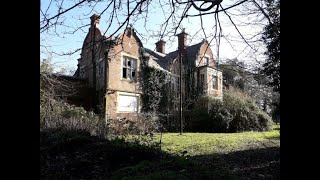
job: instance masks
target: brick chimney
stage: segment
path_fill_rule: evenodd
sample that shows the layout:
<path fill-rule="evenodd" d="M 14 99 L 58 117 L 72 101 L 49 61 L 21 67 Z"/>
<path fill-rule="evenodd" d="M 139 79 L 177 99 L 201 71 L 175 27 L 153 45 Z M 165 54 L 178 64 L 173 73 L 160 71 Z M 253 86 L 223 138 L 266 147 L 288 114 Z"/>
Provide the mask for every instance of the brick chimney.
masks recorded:
<path fill-rule="evenodd" d="M 156 51 L 161 53 L 165 54 L 165 46 L 166 42 L 161 39 L 156 43 L 155 42 L 156 46 Z"/>
<path fill-rule="evenodd" d="M 187 42 L 187 35 L 189 34 L 185 33 L 185 29 L 184 27 L 181 33 L 177 35 L 178 37 L 178 50 L 183 52 L 185 50 Z"/>
<path fill-rule="evenodd" d="M 125 31 L 127 36 L 130 38 L 132 37 L 134 30 L 131 26 L 129 27 L 127 27 Z"/>
<path fill-rule="evenodd" d="M 100 17 L 101 18 L 99 15 L 95 14 L 94 14 L 90 17 L 91 21 L 91 26 L 95 26 L 94 25 L 98 26 L 100 21 Z"/>

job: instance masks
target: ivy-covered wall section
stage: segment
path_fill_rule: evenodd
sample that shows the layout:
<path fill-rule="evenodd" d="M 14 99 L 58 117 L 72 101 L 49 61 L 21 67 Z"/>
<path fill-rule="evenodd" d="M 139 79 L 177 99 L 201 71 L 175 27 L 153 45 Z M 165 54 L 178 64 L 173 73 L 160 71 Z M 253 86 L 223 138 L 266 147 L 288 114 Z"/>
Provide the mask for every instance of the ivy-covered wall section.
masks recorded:
<path fill-rule="evenodd" d="M 170 76 L 167 72 L 148 66 L 149 56 L 146 56 L 142 47 L 140 51 L 141 53 L 141 63 L 140 80 L 142 92 L 141 98 L 141 102 L 142 106 L 141 111 L 145 113 L 151 113 L 160 114 L 167 113 L 171 105 L 170 100 L 170 90 L 169 92 L 170 84 Z"/>

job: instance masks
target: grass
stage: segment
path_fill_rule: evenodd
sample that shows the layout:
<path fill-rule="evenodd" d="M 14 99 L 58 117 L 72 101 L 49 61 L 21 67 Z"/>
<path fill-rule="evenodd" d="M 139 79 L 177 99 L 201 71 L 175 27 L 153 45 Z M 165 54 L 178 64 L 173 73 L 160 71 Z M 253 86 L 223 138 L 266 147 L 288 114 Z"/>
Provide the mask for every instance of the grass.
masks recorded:
<path fill-rule="evenodd" d="M 162 133 L 162 140 L 160 134 L 156 134 L 154 141 L 159 143 L 161 138 L 161 150 L 162 150 L 170 154 L 181 155 L 186 155 L 190 156 L 212 154 L 223 154 L 238 151 L 252 149 L 271 147 L 280 147 L 280 125 L 274 125 L 273 131 L 265 132 L 253 132 L 231 133 L 183 133 L 181 136 L 180 133 Z M 134 137 L 127 137 L 129 141 Z"/>
<path fill-rule="evenodd" d="M 183 157 L 179 160 L 173 160 L 169 164 L 167 160 L 160 160 L 155 163 L 151 163 L 146 166 L 140 164 L 117 171 L 113 177 L 119 177 L 128 176 L 137 178 L 154 179 L 185 179 L 275 179 L 279 178 L 280 170 L 280 125 L 274 125 L 273 130 L 268 132 L 253 132 L 231 133 L 184 133 L 181 135 L 178 133 L 163 133 L 161 141 L 161 150 L 167 154 L 177 157 Z M 140 136 L 127 136 L 125 140 L 130 141 L 136 138 L 142 140 Z M 154 142 L 160 142 L 161 134 L 156 134 L 154 138 Z M 178 167 L 179 171 L 175 170 L 174 167 Z M 204 175 L 204 177 L 199 176 Z"/>
<path fill-rule="evenodd" d="M 158 147 L 143 145 L 139 145 L 149 141 L 147 136 L 128 136 L 124 139 L 104 140 L 92 137 L 88 134 L 79 132 L 40 132 L 40 177 L 45 178 L 92 179 L 205 179 L 275 179 L 279 178 L 280 154 L 280 125 L 276 125 L 273 131 L 267 132 L 220 133 L 219 134 L 203 133 L 184 133 L 181 135 L 178 133 L 166 133 L 162 134 L 161 152 Z M 156 134 L 153 140 L 159 143 L 161 134 Z"/>

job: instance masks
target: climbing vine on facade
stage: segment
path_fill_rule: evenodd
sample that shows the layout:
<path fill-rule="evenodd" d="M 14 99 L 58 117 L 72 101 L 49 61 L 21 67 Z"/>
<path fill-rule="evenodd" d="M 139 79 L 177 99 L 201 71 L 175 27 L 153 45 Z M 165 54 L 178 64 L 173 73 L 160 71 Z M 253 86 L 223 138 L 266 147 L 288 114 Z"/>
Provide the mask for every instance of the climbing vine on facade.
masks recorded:
<path fill-rule="evenodd" d="M 142 94 L 141 98 L 142 104 L 142 111 L 144 112 L 161 113 L 166 112 L 170 105 L 170 99 L 169 84 L 170 78 L 169 74 L 164 71 L 149 66 L 148 63 L 149 57 L 144 55 L 145 54 L 143 49 L 140 50 L 141 58 L 141 65 L 140 78 Z"/>

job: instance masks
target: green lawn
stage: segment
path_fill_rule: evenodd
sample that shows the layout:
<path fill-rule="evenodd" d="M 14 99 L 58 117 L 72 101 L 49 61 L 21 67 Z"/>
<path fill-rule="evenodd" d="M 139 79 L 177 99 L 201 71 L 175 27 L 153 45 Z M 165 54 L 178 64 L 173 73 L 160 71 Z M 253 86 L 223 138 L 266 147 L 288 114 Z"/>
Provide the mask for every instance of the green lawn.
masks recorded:
<path fill-rule="evenodd" d="M 156 134 L 153 141 L 159 143 L 161 138 L 161 150 L 162 150 L 170 154 L 179 155 L 187 155 L 191 156 L 211 154 L 223 154 L 238 151 L 270 147 L 280 147 L 280 125 L 274 125 L 273 131 L 263 132 L 253 132 L 231 133 L 190 133 L 186 132 L 181 135 L 178 133 L 170 133 Z M 132 141 L 132 139 L 138 139 L 141 141 L 142 136 L 131 136 L 125 138 L 129 141 Z"/>
<path fill-rule="evenodd" d="M 200 155 L 218 153 L 227 153 L 236 151 L 268 147 L 280 147 L 280 125 L 275 125 L 273 131 L 267 132 L 254 132 L 232 133 L 183 133 L 181 136 L 180 133 L 162 133 L 161 148 L 162 150 L 172 154 L 182 154 L 194 156 L 195 155 Z M 155 140 L 159 142 L 161 135 L 157 133 Z"/>
<path fill-rule="evenodd" d="M 106 140 L 91 136 L 87 133 L 77 131 L 55 130 L 40 131 L 40 179 L 51 179 L 50 177 L 57 179 L 151 179 L 240 179 L 279 179 L 280 169 L 280 125 L 274 127 L 274 131 L 266 132 L 222 133 L 184 133 L 181 135 L 178 133 L 166 133 L 162 134 L 161 149 L 157 146 L 148 147 L 142 144 L 150 144 L 150 137 L 146 136 L 127 136 L 123 139 Z M 152 142 L 159 142 L 161 134 L 156 134 Z"/>
<path fill-rule="evenodd" d="M 167 160 L 161 160 L 151 163 L 147 166 L 141 164 L 120 170 L 117 174 L 120 176 L 124 174 L 136 177 L 139 175 L 147 179 L 160 179 L 164 177 L 171 179 L 219 179 L 275 179 L 279 178 L 280 170 L 280 125 L 275 125 L 273 131 L 265 132 L 222 133 L 184 133 L 181 135 L 178 133 L 163 133 L 161 141 L 161 150 L 171 155 L 177 155 L 188 161 L 182 161 L 172 160 L 169 164 Z M 154 141 L 160 143 L 161 134 L 156 134 Z M 138 137 L 127 137 L 128 142 Z M 158 167 L 158 171 L 153 171 L 154 167 Z M 174 167 L 178 167 L 179 170 L 174 170 Z M 184 169 L 186 173 L 181 173 Z M 160 175 L 156 173 L 160 171 Z M 204 174 L 204 177 L 199 177 Z M 139 138 L 141 142 L 141 136 Z"/>

